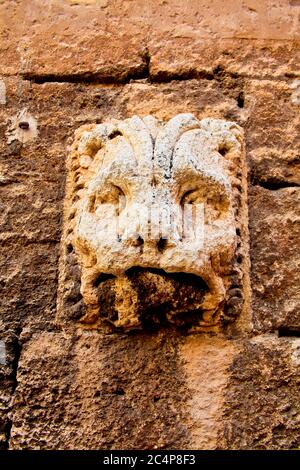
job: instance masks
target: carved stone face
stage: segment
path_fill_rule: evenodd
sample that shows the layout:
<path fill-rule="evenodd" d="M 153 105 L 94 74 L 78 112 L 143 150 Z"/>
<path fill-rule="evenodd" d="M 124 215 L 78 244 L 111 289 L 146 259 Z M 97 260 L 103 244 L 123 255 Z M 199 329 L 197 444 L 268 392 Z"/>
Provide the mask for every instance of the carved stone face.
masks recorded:
<path fill-rule="evenodd" d="M 164 124 L 151 116 L 141 118 L 137 117 L 81 128 L 78 133 L 69 162 L 69 199 L 66 205 L 67 229 L 64 240 L 69 252 L 66 257 L 76 258 L 80 268 L 81 293 L 85 307 L 81 322 L 93 323 L 102 318 L 118 327 L 135 328 L 147 323 L 172 322 L 213 326 L 218 321 L 232 274 L 233 262 L 239 244 L 241 197 L 240 193 L 243 176 L 242 159 L 242 131 L 235 123 L 212 119 L 198 120 L 190 114 L 180 114 Z"/>

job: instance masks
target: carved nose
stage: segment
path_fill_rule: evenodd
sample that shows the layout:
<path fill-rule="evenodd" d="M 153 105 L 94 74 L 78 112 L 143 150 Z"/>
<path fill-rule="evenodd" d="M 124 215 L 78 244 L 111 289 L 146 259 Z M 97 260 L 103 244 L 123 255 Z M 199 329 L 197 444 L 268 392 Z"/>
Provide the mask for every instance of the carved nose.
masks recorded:
<path fill-rule="evenodd" d="M 135 236 L 131 237 L 130 238 L 130 244 L 133 246 L 140 247 L 144 245 L 151 247 L 156 247 L 159 252 L 164 252 L 171 244 L 169 239 L 167 238 L 159 238 L 159 240 L 155 240 L 147 239 L 144 242 L 144 238 L 139 234 L 135 234 Z"/>

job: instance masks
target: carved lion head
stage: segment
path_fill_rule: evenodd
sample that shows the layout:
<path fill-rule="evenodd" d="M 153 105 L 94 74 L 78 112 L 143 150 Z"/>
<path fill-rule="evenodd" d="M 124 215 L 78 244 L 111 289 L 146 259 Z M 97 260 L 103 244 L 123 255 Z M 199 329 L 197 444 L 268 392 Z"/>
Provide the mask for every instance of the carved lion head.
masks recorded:
<path fill-rule="evenodd" d="M 179 114 L 167 122 L 161 122 L 151 116 L 142 117 L 134 116 L 122 121 L 116 120 L 93 126 L 84 126 L 77 131 L 69 162 L 68 196 L 66 206 L 67 229 L 64 237 L 67 256 L 75 257 L 79 265 L 82 301 L 81 322 L 93 323 L 101 319 L 122 328 L 136 328 L 147 322 L 196 323 L 201 326 L 214 325 L 219 318 L 233 272 L 233 262 L 240 247 L 241 223 L 241 196 L 244 173 L 242 157 L 243 151 L 243 136 L 241 128 L 236 123 L 213 119 L 197 120 L 192 114 Z"/>

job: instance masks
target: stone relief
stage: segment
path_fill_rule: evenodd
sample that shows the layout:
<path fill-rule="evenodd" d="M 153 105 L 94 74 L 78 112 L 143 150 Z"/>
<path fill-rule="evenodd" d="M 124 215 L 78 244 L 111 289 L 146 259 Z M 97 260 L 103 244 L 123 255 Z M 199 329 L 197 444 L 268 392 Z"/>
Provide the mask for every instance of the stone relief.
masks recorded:
<path fill-rule="evenodd" d="M 82 126 L 77 131 L 68 162 L 68 173 L 65 212 L 65 229 L 62 242 L 58 312 L 59 321 L 74 321 L 94 327 L 105 323 L 121 329 L 133 329 L 156 325 L 174 324 L 207 330 L 225 322 L 232 322 L 241 311 L 243 302 L 243 281 L 244 239 L 246 235 L 246 171 L 244 157 L 242 129 L 236 123 L 208 118 L 200 121 L 190 114 L 180 114 L 166 122 L 161 122 L 152 116 L 140 117 L 136 116 L 123 120 L 111 120 L 102 124 Z"/>

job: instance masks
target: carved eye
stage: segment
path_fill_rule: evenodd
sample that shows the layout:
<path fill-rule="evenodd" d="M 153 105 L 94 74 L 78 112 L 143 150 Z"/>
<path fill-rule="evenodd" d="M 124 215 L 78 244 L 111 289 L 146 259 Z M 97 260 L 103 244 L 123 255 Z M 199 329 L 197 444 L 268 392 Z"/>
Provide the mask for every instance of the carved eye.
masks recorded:
<path fill-rule="evenodd" d="M 105 205 L 114 205 L 116 209 L 117 216 L 125 208 L 126 202 L 126 198 L 124 193 L 121 188 L 115 185 L 110 185 L 110 186 L 97 193 L 92 195 L 89 200 L 89 212 L 96 212 L 97 210 L 101 210 L 101 206 Z"/>
<path fill-rule="evenodd" d="M 180 203 L 183 208 L 185 204 L 186 205 L 192 205 L 203 204 L 205 221 L 206 224 L 210 224 L 220 218 L 224 215 L 226 215 L 229 207 L 229 201 L 227 196 L 224 192 L 223 194 L 216 190 L 216 188 L 202 187 L 201 189 L 191 190 L 185 192 L 181 199 Z"/>

